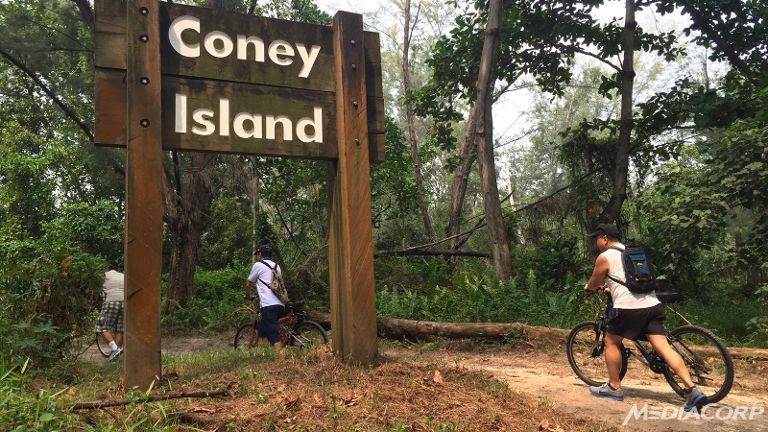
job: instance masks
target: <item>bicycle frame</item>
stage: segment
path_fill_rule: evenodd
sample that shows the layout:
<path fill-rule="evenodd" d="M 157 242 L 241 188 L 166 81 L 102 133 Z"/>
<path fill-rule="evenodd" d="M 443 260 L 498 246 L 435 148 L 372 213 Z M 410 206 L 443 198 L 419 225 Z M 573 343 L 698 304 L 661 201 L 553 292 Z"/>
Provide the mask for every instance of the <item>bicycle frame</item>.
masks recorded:
<path fill-rule="evenodd" d="M 623 347 L 625 355 L 634 357 L 647 367 L 656 373 L 663 373 L 667 365 L 663 358 L 654 352 L 646 348 L 642 339 L 630 340 L 637 351 L 641 354 L 639 355 L 631 349 L 625 346 Z M 608 295 L 606 307 L 599 317 L 596 323 L 598 327 L 598 334 L 602 336 L 603 340 L 596 340 L 595 345 L 593 348 L 592 354 L 596 356 L 600 355 L 604 349 L 607 323 L 608 317 L 613 309 L 613 305 L 612 298 Z M 670 344 L 675 350 L 679 352 L 676 346 L 673 342 L 681 343 L 675 339 L 666 331 L 666 336 Z M 680 353 L 681 357 L 684 354 Z"/>

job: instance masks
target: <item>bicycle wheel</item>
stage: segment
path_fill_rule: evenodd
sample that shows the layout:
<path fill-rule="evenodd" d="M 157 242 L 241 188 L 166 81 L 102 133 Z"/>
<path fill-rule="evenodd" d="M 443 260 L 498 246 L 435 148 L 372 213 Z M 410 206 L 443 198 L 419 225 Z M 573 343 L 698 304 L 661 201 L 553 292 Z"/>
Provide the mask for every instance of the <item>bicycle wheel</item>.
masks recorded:
<path fill-rule="evenodd" d="M 608 375 L 603 354 L 605 346 L 605 331 L 594 321 L 586 321 L 574 326 L 567 339 L 567 355 L 570 366 L 579 378 L 590 386 L 599 386 L 607 381 Z M 625 350 L 622 350 L 622 363 L 620 371 L 620 379 L 624 378 L 627 370 L 628 356 Z"/>
<path fill-rule="evenodd" d="M 714 403 L 723 399 L 728 393 L 733 385 L 734 375 L 734 367 L 732 359 L 725 345 L 710 331 L 701 327 L 690 325 L 684 325 L 670 331 L 670 344 L 682 357 L 694 383 L 707 397 L 707 403 Z M 680 379 L 670 368 L 666 368 L 664 374 L 667 381 L 672 388 L 678 395 L 683 396 L 684 385 Z"/>
<path fill-rule="evenodd" d="M 311 348 L 325 344 L 328 342 L 328 338 L 327 334 L 320 324 L 313 321 L 303 321 L 294 327 L 291 336 L 289 343 L 292 346 L 300 348 Z"/>
<path fill-rule="evenodd" d="M 258 322 L 255 323 L 242 325 L 237 331 L 234 339 L 233 348 L 236 350 L 246 350 L 255 347 L 258 341 Z"/>
<path fill-rule="evenodd" d="M 96 333 L 96 345 L 98 349 L 102 356 L 106 357 L 110 357 L 109 356 L 111 352 L 111 349 L 109 345 L 103 337 L 101 333 Z"/>

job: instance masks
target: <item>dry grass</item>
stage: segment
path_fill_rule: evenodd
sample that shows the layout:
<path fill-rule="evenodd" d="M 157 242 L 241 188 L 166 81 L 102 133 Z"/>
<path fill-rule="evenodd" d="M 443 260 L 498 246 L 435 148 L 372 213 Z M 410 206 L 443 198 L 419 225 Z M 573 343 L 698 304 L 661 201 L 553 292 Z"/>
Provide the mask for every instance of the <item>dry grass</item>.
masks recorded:
<path fill-rule="evenodd" d="M 371 369 L 351 367 L 340 363 L 326 350 L 275 356 L 268 351 L 256 351 L 248 355 L 217 357 L 209 356 L 201 360 L 190 357 L 170 362 L 165 373 L 179 375 L 170 385 L 173 390 L 230 387 L 231 396 L 224 399 L 179 400 L 165 403 L 164 412 L 172 413 L 162 423 L 173 430 L 246 431 L 279 430 L 312 431 L 564 431 L 601 430 L 600 426 L 590 421 L 556 413 L 552 408 L 527 396 L 512 392 L 505 384 L 485 374 L 448 365 L 390 358 L 382 358 L 379 364 Z M 111 416 L 118 417 L 131 408 L 112 409 Z M 436 370 L 442 379 L 436 379 Z"/>

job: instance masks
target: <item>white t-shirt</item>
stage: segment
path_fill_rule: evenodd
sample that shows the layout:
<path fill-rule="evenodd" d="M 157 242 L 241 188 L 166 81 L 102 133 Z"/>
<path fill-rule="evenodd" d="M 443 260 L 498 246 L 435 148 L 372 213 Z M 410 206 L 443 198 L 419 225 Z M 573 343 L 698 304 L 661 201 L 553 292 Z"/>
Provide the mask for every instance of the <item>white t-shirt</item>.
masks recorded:
<path fill-rule="evenodd" d="M 271 267 L 276 267 L 276 271 L 281 274 L 281 269 L 276 263 L 267 259 L 262 260 L 267 263 L 270 267 L 264 264 L 260 262 L 255 262 L 247 279 L 256 285 L 261 308 L 274 305 L 284 305 L 271 290 L 269 286 L 272 281 L 272 271 Z"/>
<path fill-rule="evenodd" d="M 107 302 L 124 301 L 124 274 L 114 270 L 105 271 L 105 280 L 103 284 L 103 288 L 105 293 L 105 301 Z"/>
<path fill-rule="evenodd" d="M 615 309 L 639 309 L 652 307 L 660 303 L 654 292 L 643 294 L 631 293 L 627 287 L 614 281 L 610 278 L 606 278 L 604 283 L 610 290 Z M 622 252 L 615 249 L 609 249 L 600 254 L 605 256 L 609 263 L 609 270 L 608 275 L 623 282 L 627 281 L 626 280 L 623 264 L 621 258 Z M 625 246 L 620 243 L 615 243 L 611 246 L 624 250 Z"/>

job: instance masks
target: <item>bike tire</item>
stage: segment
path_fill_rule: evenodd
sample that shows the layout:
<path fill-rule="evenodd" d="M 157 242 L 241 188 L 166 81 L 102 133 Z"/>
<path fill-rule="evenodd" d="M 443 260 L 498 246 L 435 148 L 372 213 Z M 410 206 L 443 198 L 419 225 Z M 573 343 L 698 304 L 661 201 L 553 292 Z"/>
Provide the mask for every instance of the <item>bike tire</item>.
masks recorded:
<path fill-rule="evenodd" d="M 599 329 L 596 321 L 586 321 L 576 325 L 571 331 L 567 339 L 566 350 L 568 361 L 572 369 L 581 380 L 591 386 L 599 386 L 606 382 L 608 377 L 603 355 L 605 343 L 604 339 L 605 329 Z M 620 371 L 620 379 L 623 379 L 627 371 L 628 359 L 627 351 L 622 349 L 622 363 Z"/>
<path fill-rule="evenodd" d="M 258 321 L 255 323 L 251 323 L 240 326 L 235 335 L 233 344 L 233 348 L 236 350 L 250 349 L 256 346 L 258 339 Z"/>
<path fill-rule="evenodd" d="M 319 323 L 308 320 L 299 323 L 293 328 L 290 339 L 289 344 L 294 347 L 311 349 L 315 347 L 327 344 L 329 339 L 327 334 L 323 328 Z"/>
<path fill-rule="evenodd" d="M 715 403 L 723 399 L 729 392 L 732 387 L 734 378 L 734 368 L 733 361 L 725 345 L 710 330 L 694 325 L 685 325 L 676 328 L 669 332 L 673 340 L 671 344 L 676 351 L 682 356 L 693 381 L 707 397 L 707 403 Z M 674 391 L 680 396 L 684 396 L 683 387 L 672 370 L 668 366 L 664 372 L 665 378 Z M 702 350 L 701 342 L 708 342 L 715 346 L 716 352 L 711 348 Z M 713 381 L 713 385 L 706 385 L 708 380 Z M 716 376 L 718 382 L 708 376 Z M 708 355 L 704 358 L 702 354 Z M 700 342 L 697 346 L 696 342 Z"/>
<path fill-rule="evenodd" d="M 109 357 L 112 350 L 109 345 L 103 337 L 101 333 L 96 333 L 96 345 L 98 350 L 103 357 Z"/>

